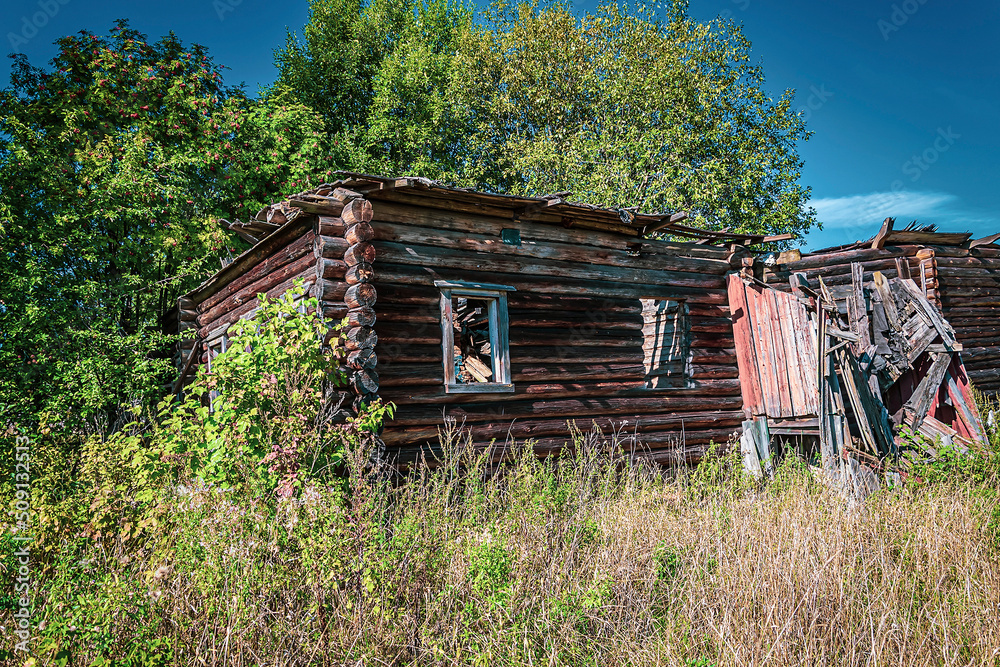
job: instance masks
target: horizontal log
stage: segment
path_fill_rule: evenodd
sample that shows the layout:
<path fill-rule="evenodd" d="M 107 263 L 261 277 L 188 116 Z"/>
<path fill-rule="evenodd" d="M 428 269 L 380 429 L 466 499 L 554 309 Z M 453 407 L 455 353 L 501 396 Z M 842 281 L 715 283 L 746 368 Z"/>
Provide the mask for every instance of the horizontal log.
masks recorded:
<path fill-rule="evenodd" d="M 220 317 L 226 312 L 240 307 L 247 303 L 257 303 L 258 295 L 266 293 L 276 286 L 283 283 L 291 277 L 301 275 L 309 271 L 315 259 L 309 255 L 305 255 L 294 261 L 278 268 L 228 297 L 221 300 L 213 307 L 199 315 L 197 319 L 198 324 L 202 326 Z"/>
<path fill-rule="evenodd" d="M 580 382 L 524 384 L 515 384 L 515 392 L 503 395 L 510 400 L 521 398 L 543 399 L 547 401 L 563 398 L 623 397 L 633 395 L 656 396 L 664 400 L 667 396 L 696 396 L 701 405 L 708 403 L 715 404 L 721 396 L 740 396 L 740 382 L 735 379 L 690 381 L 685 388 L 648 389 L 643 382 L 618 383 L 612 382 Z M 404 387 L 384 389 L 381 393 L 383 399 L 400 405 L 409 404 L 425 404 L 472 403 L 497 401 L 495 394 L 446 394 L 443 387 L 419 387 L 412 389 Z M 670 409 L 665 399 L 661 404 L 661 410 Z"/>
<path fill-rule="evenodd" d="M 198 312 L 196 308 L 189 309 L 178 309 L 178 320 L 184 322 L 189 321 L 193 321 L 197 320 Z"/>
<path fill-rule="evenodd" d="M 621 453 L 637 459 L 645 459 L 661 465 L 694 465 L 704 456 L 712 442 L 720 444 L 720 452 L 724 450 L 728 441 L 738 429 L 730 428 L 695 430 L 683 433 L 674 430 L 658 431 L 637 435 L 615 436 L 614 440 L 623 449 Z M 388 457 L 397 465 L 404 466 L 422 458 L 434 467 L 438 453 L 438 443 L 435 439 L 428 442 L 395 445 L 387 450 Z M 521 452 L 519 447 L 511 448 L 509 443 L 498 441 L 473 441 L 469 444 L 474 450 L 487 453 L 490 463 L 498 464 Z M 567 429 L 566 436 L 532 439 L 533 451 L 536 456 L 544 457 L 554 455 L 568 446 L 573 446 L 573 440 Z"/>
<path fill-rule="evenodd" d="M 627 433 L 644 433 L 675 428 L 679 432 L 682 427 L 686 430 L 714 429 L 739 426 L 744 418 L 742 410 L 734 411 L 713 410 L 709 411 L 650 415 L 608 416 L 595 415 L 584 424 L 574 420 L 586 431 L 594 424 L 608 432 L 624 428 Z M 519 441 L 562 434 L 569 435 L 567 418 L 557 416 L 544 419 L 519 420 L 507 417 L 496 417 L 485 423 L 464 421 L 464 426 L 474 439 L 486 441 L 494 439 L 504 441 L 510 436 Z M 397 429 L 392 428 L 394 424 L 389 421 L 382 440 L 389 446 L 411 442 L 436 439 L 444 420 L 439 423 L 420 427 L 414 426 Z"/>
<path fill-rule="evenodd" d="M 288 200 L 289 205 L 298 208 L 304 212 L 314 215 L 328 216 L 332 217 L 339 216 L 343 208 L 343 202 L 329 200 L 320 202 L 301 199 L 292 198 Z"/>
<path fill-rule="evenodd" d="M 725 282 L 721 274 L 697 274 L 649 269 L 635 269 L 627 265 L 611 266 L 552 260 L 539 260 L 522 256 L 501 255 L 492 253 L 460 253 L 451 249 L 410 243 L 405 244 L 377 241 L 376 246 L 380 259 L 380 265 L 386 263 L 447 268 L 460 270 L 529 275 L 540 282 L 547 278 L 609 281 L 618 283 L 666 285 L 707 290 L 723 290 Z"/>
<path fill-rule="evenodd" d="M 338 281 L 343 281 L 347 272 L 348 265 L 342 260 L 320 257 L 315 260 L 317 264 L 317 276 L 327 280 Z"/>
<path fill-rule="evenodd" d="M 348 265 L 352 265 L 364 263 L 370 264 L 375 261 L 376 253 L 375 247 L 372 243 L 364 242 L 349 247 L 345 253 L 344 260 Z"/>
<path fill-rule="evenodd" d="M 448 201 L 441 207 L 430 208 L 427 201 L 419 198 L 394 196 L 392 201 L 383 200 L 380 195 L 376 204 L 374 221 L 411 225 L 418 227 L 477 233 L 499 238 L 502 229 L 514 227 L 519 230 L 522 242 L 556 242 L 622 250 L 633 248 L 642 255 L 657 254 L 667 257 L 672 256 L 699 258 L 725 262 L 729 248 L 652 239 L 639 239 L 632 229 L 624 234 L 578 227 L 566 227 L 561 215 L 544 222 L 529 220 L 513 221 L 513 211 L 489 206 L 477 206 L 475 211 L 447 209 Z"/>
<path fill-rule="evenodd" d="M 359 222 L 359 223 L 349 226 L 345 232 L 344 237 L 349 244 L 353 245 L 371 241 L 375 236 L 374 231 L 369 223 L 365 222 Z"/>
<path fill-rule="evenodd" d="M 444 415 L 466 423 L 490 423 L 499 420 L 554 418 L 565 420 L 574 418 L 613 415 L 632 419 L 644 414 L 651 416 L 705 412 L 714 410 L 725 411 L 742 411 L 742 400 L 737 386 L 735 395 L 706 397 L 702 395 L 694 396 L 678 390 L 648 390 L 644 395 L 624 397 L 587 397 L 540 399 L 527 400 L 523 394 L 509 400 L 510 394 L 503 394 L 508 400 L 498 402 L 496 395 L 474 395 L 480 402 L 462 401 L 455 405 L 432 405 L 400 404 L 392 422 L 393 427 L 407 427 L 442 424 Z"/>
<path fill-rule="evenodd" d="M 327 304 L 333 304 L 338 305 L 346 300 L 346 296 L 349 291 L 348 285 L 344 282 L 325 279 L 317 283 L 314 293 L 318 300 Z"/>
<path fill-rule="evenodd" d="M 520 271 L 516 273 L 499 273 L 484 271 L 456 269 L 434 265 L 434 274 L 429 273 L 424 265 L 402 264 L 389 264 L 380 254 L 377 281 L 379 286 L 398 285 L 433 285 L 434 280 L 474 281 L 497 283 L 513 286 L 519 291 L 532 291 L 553 295 L 573 295 L 588 294 L 593 297 L 630 298 L 656 298 L 682 300 L 690 304 L 713 305 L 728 304 L 726 289 L 699 289 L 674 285 L 617 283 L 605 280 L 581 280 L 554 278 L 544 281 Z"/>
<path fill-rule="evenodd" d="M 221 316 L 206 323 L 198 329 L 198 336 L 203 339 L 220 327 L 229 325 L 245 316 L 258 306 L 258 299 L 247 301 L 240 306 L 223 312 Z M 293 287 L 296 280 L 302 279 L 310 288 L 315 278 L 310 266 L 307 273 L 293 276 L 266 292 L 268 299 L 276 299 Z"/>
<path fill-rule="evenodd" d="M 374 279 L 375 273 L 371 264 L 365 262 L 349 266 L 345 275 L 345 280 L 348 284 L 371 283 Z"/>
<path fill-rule="evenodd" d="M 343 259 L 344 255 L 350 244 L 343 238 L 328 236 L 316 236 L 314 243 L 314 256 L 337 259 Z"/>
<path fill-rule="evenodd" d="M 934 246 L 935 254 L 938 258 L 947 257 L 969 257 L 989 259 L 996 259 L 1000 258 L 1000 248 L 987 246 L 981 246 L 971 250 L 960 247 Z"/>
<path fill-rule="evenodd" d="M 249 250 L 245 252 L 187 296 L 199 303 L 199 311 L 203 311 L 212 306 L 201 307 L 208 299 L 220 289 L 246 276 L 251 276 L 250 281 L 255 280 L 261 276 L 253 276 L 255 266 L 265 258 L 272 258 L 272 263 L 277 263 L 275 257 L 280 254 L 282 248 L 288 248 L 300 237 L 307 234 L 310 238 L 309 242 L 311 246 L 312 228 L 312 218 L 302 217 L 280 229 Z M 265 271 L 270 272 L 273 266 Z"/>
<path fill-rule="evenodd" d="M 322 317 L 331 325 L 338 324 L 347 316 L 348 308 L 343 303 L 334 305 L 330 303 L 322 306 Z"/>
<path fill-rule="evenodd" d="M 1000 258 L 993 258 L 972 256 L 956 257 L 949 257 L 945 256 L 936 258 L 936 263 L 939 268 L 961 269 L 976 270 L 988 272 L 996 272 L 1000 271 Z"/>
<path fill-rule="evenodd" d="M 818 268 L 848 265 L 855 262 L 865 263 L 882 259 L 914 256 L 921 247 L 912 245 L 892 245 L 879 249 L 865 248 L 818 254 L 811 254 L 805 255 L 799 260 L 782 265 L 783 268 L 791 272 L 799 272 Z"/>
<path fill-rule="evenodd" d="M 198 305 L 199 312 L 204 312 L 211 309 L 223 300 L 231 296 L 267 275 L 311 253 L 314 236 L 306 227 L 298 227 L 298 235 L 293 235 L 284 247 L 273 248 L 269 254 L 259 257 L 256 264 L 249 268 L 245 267 L 242 273 L 234 272 L 229 282 L 218 284 L 213 292 L 204 298 Z M 271 244 L 270 237 L 266 243 Z"/>
<path fill-rule="evenodd" d="M 380 222 L 374 224 L 376 241 L 408 245 L 413 244 L 449 249 L 453 252 L 494 254 L 499 256 L 528 257 L 537 260 L 549 260 L 655 270 L 664 270 L 667 266 L 671 269 L 690 273 L 694 276 L 705 275 L 722 275 L 729 270 L 728 264 L 720 259 L 698 259 L 690 257 L 672 257 L 666 262 L 662 256 L 650 254 L 643 256 L 640 250 L 633 250 L 626 246 L 614 249 L 555 242 L 534 242 L 512 245 L 504 243 L 498 235 L 465 231 L 454 231 L 429 227 L 417 227 L 411 224 L 396 224 Z"/>
<path fill-rule="evenodd" d="M 315 232 L 317 236 L 325 236 L 342 238 L 347 227 L 346 223 L 339 217 L 322 216 L 318 216 L 316 220 Z"/>
<path fill-rule="evenodd" d="M 947 279 L 955 279 L 970 278 L 977 281 L 1000 282 L 1000 268 L 938 266 L 938 272 L 942 279 L 942 282 L 951 282 Z M 998 267 L 1000 267 L 1000 261 L 998 261 Z M 954 282 L 961 282 L 960 279 Z"/>
<path fill-rule="evenodd" d="M 342 220 L 349 226 L 362 222 L 371 222 L 373 215 L 373 208 L 371 202 L 364 199 L 353 199 L 345 205 L 341 214 Z"/>
<path fill-rule="evenodd" d="M 349 308 L 369 308 L 374 307 L 377 299 L 377 293 L 375 287 L 369 283 L 361 283 L 348 286 L 343 297 L 344 301 Z"/>

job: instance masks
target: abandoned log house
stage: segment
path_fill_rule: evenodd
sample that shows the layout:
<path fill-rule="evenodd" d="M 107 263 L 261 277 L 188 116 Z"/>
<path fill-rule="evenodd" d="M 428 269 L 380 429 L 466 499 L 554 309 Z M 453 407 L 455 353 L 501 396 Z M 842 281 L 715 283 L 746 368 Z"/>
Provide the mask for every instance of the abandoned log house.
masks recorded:
<path fill-rule="evenodd" d="M 567 442 L 569 421 L 623 429 L 657 458 L 698 455 L 712 440 L 724 443 L 744 419 L 725 278 L 747 253 L 743 246 L 788 238 L 705 232 L 681 224 L 682 216 L 641 215 L 571 202 L 559 194 L 538 198 L 497 195 L 449 187 L 422 179 L 348 175 L 343 179 L 263 209 L 254 221 L 224 225 L 255 245 L 178 302 L 177 329 L 194 334 L 184 341 L 178 361 L 183 381 L 197 362 L 206 363 L 226 347 L 226 327 L 255 309 L 258 293 L 279 296 L 299 277 L 307 281 L 326 322 L 336 323 L 347 317 L 353 392 L 364 399 L 377 396 L 398 406 L 382 437 L 390 454 L 404 463 L 435 442 L 445 413 L 466 425 L 478 445 L 533 438 L 540 453 L 550 452 Z M 651 240 L 644 235 L 661 229 L 687 242 Z"/>
<path fill-rule="evenodd" d="M 819 450 L 830 474 L 856 480 L 859 464 L 875 467 L 894 452 L 900 426 L 966 447 L 983 437 L 970 386 L 970 375 L 984 388 L 996 390 L 1000 341 L 988 327 L 996 320 L 999 283 L 1000 250 L 988 240 L 911 229 L 893 232 L 891 219 L 871 242 L 804 255 L 796 251 L 756 258 L 746 247 L 787 238 L 704 231 L 683 225 L 684 214 L 646 215 L 570 202 L 565 193 L 536 198 L 499 195 L 451 187 L 423 179 L 345 174 L 345 178 L 264 208 L 251 222 L 222 224 L 254 245 L 179 301 L 171 327 L 185 334 L 177 359 L 180 388 L 193 369 L 226 349 L 228 326 L 255 311 L 258 293 L 277 298 L 301 278 L 318 301 L 321 318 L 332 327 L 345 319 L 352 402 L 381 398 L 398 406 L 382 435 L 391 459 L 404 464 L 436 446 L 445 415 L 463 424 L 478 447 L 494 446 L 499 458 L 506 442 L 532 440 L 539 455 L 554 452 L 568 442 L 570 422 L 616 430 L 642 454 L 662 463 L 697 460 L 711 442 L 724 443 L 738 431 L 748 468 L 762 472 L 787 445 L 807 454 Z M 659 230 L 683 242 L 647 238 Z M 956 317 L 954 330 L 939 311 Z M 962 354 L 973 360 L 967 372 Z"/>

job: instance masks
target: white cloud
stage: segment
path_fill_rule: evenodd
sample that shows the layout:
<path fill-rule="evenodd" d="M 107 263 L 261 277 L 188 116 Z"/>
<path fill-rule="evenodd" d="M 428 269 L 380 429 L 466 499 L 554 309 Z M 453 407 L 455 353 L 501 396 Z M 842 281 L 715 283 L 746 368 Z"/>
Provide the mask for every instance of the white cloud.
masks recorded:
<path fill-rule="evenodd" d="M 809 203 L 817 210 L 817 220 L 823 224 L 823 231 L 814 231 L 809 234 L 807 244 L 810 248 L 847 243 L 870 238 L 877 230 L 886 217 L 896 217 L 896 227 L 901 228 L 915 219 L 919 225 L 936 224 L 941 231 L 972 232 L 974 236 L 983 236 L 1000 230 L 1000 220 L 997 216 L 977 211 L 963 205 L 959 198 L 952 194 L 929 191 L 901 191 L 897 192 L 880 192 L 839 197 L 814 199 Z"/>

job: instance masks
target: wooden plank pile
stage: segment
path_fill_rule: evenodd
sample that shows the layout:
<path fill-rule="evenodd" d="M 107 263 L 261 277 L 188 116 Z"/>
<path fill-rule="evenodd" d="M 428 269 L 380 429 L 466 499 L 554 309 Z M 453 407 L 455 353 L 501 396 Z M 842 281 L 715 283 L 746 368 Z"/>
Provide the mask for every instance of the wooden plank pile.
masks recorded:
<path fill-rule="evenodd" d="M 885 473 L 896 459 L 905 429 L 927 437 L 926 454 L 937 456 L 936 442 L 964 448 L 985 440 L 954 330 L 912 279 L 898 276 L 888 279 L 878 270 L 867 276 L 861 263 L 851 264 L 851 283 L 835 295 L 820 275 L 814 285 L 803 272 L 790 275 L 791 295 L 766 288 L 747 270 L 730 278 L 730 298 L 748 422 L 744 423 L 742 449 L 748 469 L 758 475 L 769 472 L 775 433 L 789 417 L 802 425 L 813 411 L 823 468 L 832 477 L 852 486 L 857 493 L 872 487 L 872 475 L 863 468 Z M 795 401 L 788 388 L 798 386 L 814 394 L 815 410 Z M 816 352 L 808 355 L 801 343 L 809 334 L 792 329 L 810 328 Z M 814 363 L 814 383 L 801 381 L 803 361 Z M 793 297 L 799 304 L 783 303 L 782 297 Z M 771 310 L 761 307 L 770 301 L 775 303 Z M 808 324 L 803 323 L 803 312 L 808 312 Z"/>

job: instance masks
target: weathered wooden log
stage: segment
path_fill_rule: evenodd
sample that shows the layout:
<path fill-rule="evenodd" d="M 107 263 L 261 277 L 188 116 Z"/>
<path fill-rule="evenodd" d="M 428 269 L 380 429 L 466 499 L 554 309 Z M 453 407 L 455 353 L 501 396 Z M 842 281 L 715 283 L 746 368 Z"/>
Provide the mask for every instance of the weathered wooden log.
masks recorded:
<path fill-rule="evenodd" d="M 645 433 L 675 427 L 679 433 L 683 421 L 685 431 L 739 426 L 744 418 L 742 411 L 718 411 L 687 412 L 653 415 L 636 415 L 629 420 L 629 432 Z M 564 434 L 568 434 L 565 421 L 558 418 L 521 420 L 516 420 L 504 414 L 490 416 L 488 423 L 464 421 L 476 440 L 495 440 L 504 441 L 509 435 L 519 440 Z M 408 425 L 404 428 L 392 428 L 396 423 L 391 423 L 382 438 L 389 445 L 410 441 L 436 438 L 439 426 L 434 424 L 418 427 Z M 586 428 L 594 423 L 610 432 L 615 425 L 621 426 L 625 417 L 596 415 L 580 427 Z"/>
<path fill-rule="evenodd" d="M 363 326 L 348 329 L 346 336 L 346 345 L 349 350 L 354 350 L 371 349 L 375 347 L 378 341 L 378 337 L 373 327 Z"/>
<path fill-rule="evenodd" d="M 315 238 L 314 247 L 314 256 L 319 257 L 342 259 L 346 250 L 349 248 L 349 243 L 342 238 L 327 236 L 319 236 Z"/>
<path fill-rule="evenodd" d="M 362 194 L 356 191 L 341 187 L 337 187 L 328 195 L 342 202 L 348 202 L 354 199 L 359 199 L 364 198 Z"/>
<path fill-rule="evenodd" d="M 374 231 L 369 223 L 365 222 L 360 222 L 347 228 L 345 232 L 344 237 L 349 244 L 353 245 L 371 241 L 375 235 Z"/>
<path fill-rule="evenodd" d="M 212 308 L 223 300 L 230 297 L 236 293 L 267 275 L 305 256 L 311 252 L 314 238 L 312 232 L 302 228 L 300 234 L 294 238 L 283 247 L 267 255 L 261 256 L 254 267 L 244 273 L 234 275 L 228 283 L 222 283 L 198 304 L 198 311 L 202 313 Z M 271 237 L 264 242 L 270 244 Z"/>
<path fill-rule="evenodd" d="M 364 199 L 354 199 L 346 204 L 341 215 L 342 220 L 349 226 L 364 222 L 370 222 L 373 217 L 373 211 L 372 204 L 368 201 Z"/>
<path fill-rule="evenodd" d="M 336 302 L 343 302 L 344 298 L 348 291 L 348 285 L 344 282 L 324 279 L 316 284 L 315 296 L 321 301 L 327 303 Z"/>
<path fill-rule="evenodd" d="M 189 296 L 200 304 L 199 311 L 203 313 L 206 300 L 220 289 L 244 278 L 246 273 L 252 273 L 264 258 L 276 264 L 276 257 L 282 254 L 300 237 L 304 235 L 310 236 L 309 243 L 311 247 L 312 225 L 305 220 L 297 220 L 287 225 L 278 233 L 272 234 L 215 275 Z M 256 267 L 248 272 L 247 267 Z"/>
<path fill-rule="evenodd" d="M 178 311 L 178 320 L 181 322 L 189 321 L 193 321 L 197 319 L 198 315 L 198 310 L 191 308 L 193 309 L 184 309 Z"/>
<path fill-rule="evenodd" d="M 348 326 L 353 327 L 370 327 L 374 325 L 376 321 L 376 311 L 372 308 L 358 308 L 349 310 L 347 315 L 348 319 Z"/>
<path fill-rule="evenodd" d="M 348 265 L 353 265 L 363 263 L 371 264 L 374 260 L 376 256 L 376 251 L 374 246 L 370 243 L 365 242 L 350 246 L 345 253 L 344 260 Z"/>
<path fill-rule="evenodd" d="M 557 261 L 540 261 L 527 257 L 481 253 L 477 255 L 462 253 L 455 253 L 453 249 L 421 245 L 380 242 L 378 246 L 380 266 L 387 263 L 407 265 L 445 267 L 467 271 L 528 275 L 540 282 L 553 278 L 562 279 L 603 280 L 632 284 L 654 283 L 662 285 L 724 291 L 725 280 L 722 274 L 697 274 L 651 269 L 633 269 L 627 263 L 620 266 L 599 265 Z"/>
<path fill-rule="evenodd" d="M 291 198 L 288 201 L 289 205 L 298 208 L 304 212 L 315 215 L 332 216 L 338 216 L 341 212 L 343 207 L 343 203 L 338 201 L 328 199 L 323 201 L 315 201 L 303 199 Z"/>
<path fill-rule="evenodd" d="M 347 283 L 352 285 L 362 283 L 371 283 L 374 279 L 375 273 L 371 264 L 365 263 L 360 263 L 348 267 L 345 274 L 345 279 Z"/>
<path fill-rule="evenodd" d="M 412 289 L 419 286 L 429 286 L 433 289 L 433 279 L 467 281 L 477 278 L 484 282 L 490 282 L 513 286 L 519 291 L 542 290 L 551 295 L 578 296 L 584 292 L 596 298 L 628 299 L 655 298 L 681 300 L 701 306 L 728 305 L 728 295 L 723 286 L 718 289 L 699 289 L 652 282 L 630 283 L 615 283 L 605 280 L 559 280 L 537 279 L 523 272 L 498 274 L 485 271 L 478 275 L 475 270 L 454 270 L 449 267 L 436 266 L 433 278 L 426 270 L 427 265 L 387 264 L 380 251 L 378 273 L 379 287 L 391 285 L 392 293 L 401 288 Z"/>
<path fill-rule="evenodd" d="M 515 383 L 515 392 L 504 395 L 506 400 L 513 401 L 524 399 L 543 400 L 554 411 L 548 414 L 559 416 L 566 404 L 559 399 L 586 401 L 639 400 L 637 396 L 660 399 L 661 403 L 654 410 L 669 410 L 673 398 L 694 397 L 697 405 L 715 407 L 726 395 L 743 406 L 739 379 L 712 379 L 708 380 L 690 380 L 687 388 L 648 389 L 644 381 L 621 382 L 533 383 Z M 454 403 L 481 403 L 496 402 L 497 394 L 449 394 L 440 386 L 415 390 L 407 387 L 387 388 L 380 392 L 382 399 L 398 404 L 440 405 Z M 596 409 L 582 414 L 597 414 Z"/>
<path fill-rule="evenodd" d="M 247 301 L 240 306 L 223 312 L 219 317 L 203 325 L 198 329 L 198 336 L 204 339 L 211 333 L 222 326 L 231 324 L 249 313 L 258 306 L 258 299 L 252 299 Z M 266 295 L 272 299 L 278 298 L 294 286 L 296 280 L 302 279 L 307 290 L 307 294 L 311 294 L 313 289 L 313 282 L 315 278 L 310 269 L 309 273 L 294 276 L 267 291 Z"/>
<path fill-rule="evenodd" d="M 179 310 L 187 310 L 196 309 L 197 305 L 195 301 L 189 297 L 185 296 L 182 296 L 177 299 L 177 305 Z"/>
<path fill-rule="evenodd" d="M 348 268 L 347 264 L 341 260 L 321 257 L 316 259 L 317 276 L 327 280 L 336 280 L 343 281 Z"/>
<path fill-rule="evenodd" d="M 306 255 L 293 262 L 268 273 L 257 281 L 245 287 L 234 294 L 220 301 L 213 307 L 199 315 L 197 321 L 199 325 L 203 326 L 230 310 L 240 307 L 247 303 L 257 301 L 257 295 L 267 293 L 276 286 L 295 276 L 299 276 L 310 268 L 314 259 Z"/>
<path fill-rule="evenodd" d="M 344 299 L 345 304 L 350 308 L 369 308 L 374 307 L 377 297 L 376 289 L 369 283 L 359 283 L 346 288 Z"/>
<path fill-rule="evenodd" d="M 396 224 L 378 221 L 374 225 L 377 240 L 404 244 L 413 243 L 468 251 L 575 262 L 616 266 L 626 265 L 637 268 L 661 269 L 666 266 L 679 271 L 690 271 L 697 274 L 721 275 L 730 268 L 725 261 L 725 252 L 713 251 L 718 259 L 697 259 L 684 255 L 666 257 L 641 251 L 637 244 L 622 244 L 616 249 L 596 247 L 590 244 L 574 244 L 551 242 L 508 245 L 501 241 L 498 233 L 490 233 L 484 230 L 456 231 L 441 228 L 432 221 L 428 222 L 429 227 L 416 227 L 411 224 Z"/>
<path fill-rule="evenodd" d="M 354 371 L 351 376 L 351 384 L 357 394 L 364 396 L 377 393 L 379 389 L 379 377 L 374 368 L 363 368 Z"/>
<path fill-rule="evenodd" d="M 371 369 L 376 367 L 378 362 L 378 358 L 374 350 L 370 348 L 363 349 L 352 351 L 347 355 L 347 363 L 351 368 L 358 369 Z"/>
<path fill-rule="evenodd" d="M 993 246 L 981 246 L 971 250 L 959 247 L 939 246 L 934 246 L 935 253 L 937 257 L 977 257 L 993 259 L 1000 258 L 1000 248 Z"/>
<path fill-rule="evenodd" d="M 327 321 L 331 323 L 339 323 L 347 316 L 348 308 L 342 303 L 336 303 L 334 304 L 321 304 L 322 308 L 321 309 L 322 317 Z"/>
<path fill-rule="evenodd" d="M 340 217 L 318 216 L 317 218 L 315 230 L 317 236 L 329 236 L 342 238 L 347 228 L 346 224 Z"/>
<path fill-rule="evenodd" d="M 787 264 L 783 268 L 795 272 L 813 269 L 843 265 L 849 266 L 851 262 L 860 262 L 865 264 L 869 262 L 889 258 L 915 256 L 920 247 L 912 245 L 888 245 L 883 248 L 864 248 L 844 251 L 803 256 L 800 260 Z"/>

